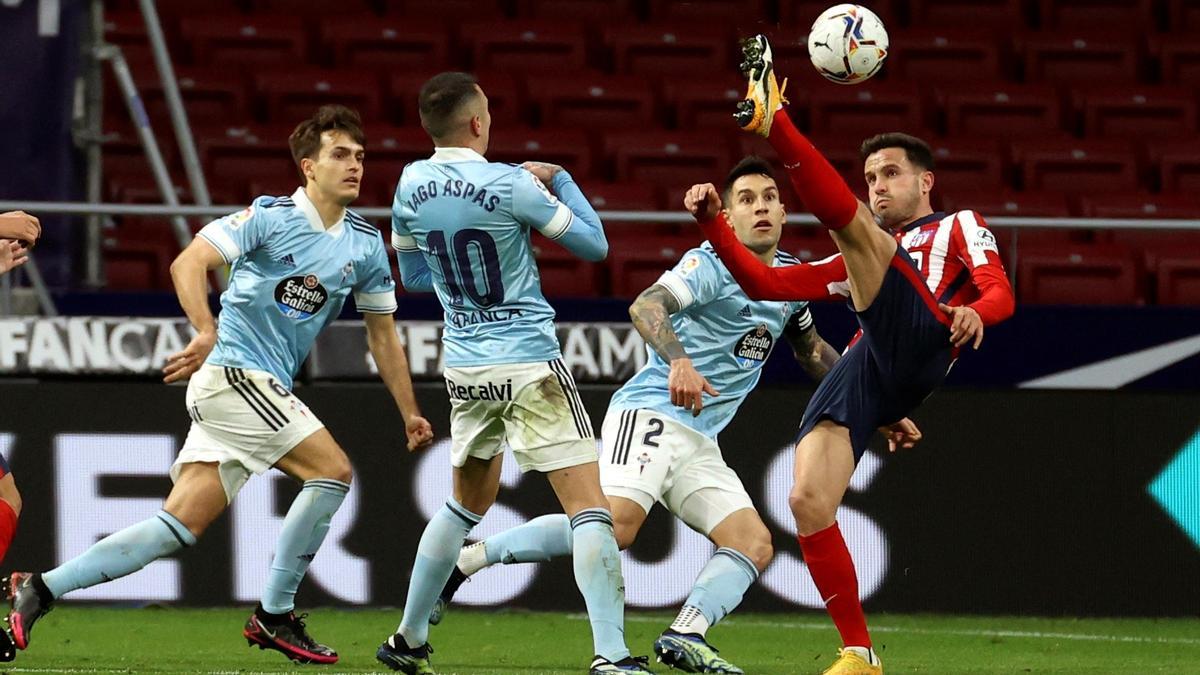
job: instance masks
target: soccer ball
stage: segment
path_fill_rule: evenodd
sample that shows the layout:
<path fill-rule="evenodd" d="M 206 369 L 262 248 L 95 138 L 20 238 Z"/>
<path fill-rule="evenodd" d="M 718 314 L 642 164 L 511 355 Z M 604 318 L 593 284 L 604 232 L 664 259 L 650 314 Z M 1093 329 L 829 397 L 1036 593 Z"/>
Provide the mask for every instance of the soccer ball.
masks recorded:
<path fill-rule="evenodd" d="M 820 74 L 831 81 L 841 84 L 858 84 L 868 79 L 878 72 L 886 58 L 889 41 L 886 30 L 878 16 L 864 7 L 852 4 L 840 4 L 826 10 L 813 23 L 808 39 L 808 47 L 811 61 Z"/>

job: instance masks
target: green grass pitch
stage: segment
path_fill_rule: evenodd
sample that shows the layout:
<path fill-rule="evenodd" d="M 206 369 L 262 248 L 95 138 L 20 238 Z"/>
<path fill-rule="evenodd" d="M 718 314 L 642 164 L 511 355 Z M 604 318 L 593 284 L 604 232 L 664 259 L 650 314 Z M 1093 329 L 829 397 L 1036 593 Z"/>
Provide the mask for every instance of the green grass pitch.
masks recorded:
<path fill-rule="evenodd" d="M 324 609 L 314 611 L 308 622 L 314 636 L 339 650 L 341 661 L 334 666 L 296 666 L 275 652 L 248 648 L 239 631 L 250 609 L 133 609 L 62 605 L 39 622 L 30 648 L 0 672 L 65 672 L 136 673 L 385 672 L 374 659 L 375 648 L 394 630 L 400 611 Z M 868 617 L 887 673 L 1200 673 L 1200 619 L 1049 619 L 998 617 L 876 614 Z M 433 628 L 434 667 L 441 674 L 585 673 L 592 650 L 587 623 L 583 615 L 510 611 L 486 612 L 453 608 L 441 626 Z M 839 641 L 824 613 L 735 614 L 708 634 L 724 655 L 751 674 L 795 675 L 820 672 L 831 662 Z M 648 654 L 653 640 L 672 617 L 668 614 L 628 613 L 626 634 L 635 654 Z M 673 672 L 660 664 L 651 664 L 656 672 Z"/>

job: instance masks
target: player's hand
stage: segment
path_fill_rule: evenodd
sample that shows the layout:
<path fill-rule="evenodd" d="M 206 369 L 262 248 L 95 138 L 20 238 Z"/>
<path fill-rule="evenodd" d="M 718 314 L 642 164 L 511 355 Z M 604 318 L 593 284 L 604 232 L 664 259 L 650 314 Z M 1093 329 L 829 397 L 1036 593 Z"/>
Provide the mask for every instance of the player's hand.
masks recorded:
<path fill-rule="evenodd" d="M 35 217 L 22 211 L 13 211 L 0 214 L 0 238 L 17 240 L 23 248 L 32 248 L 36 243 L 41 233 L 40 221 Z"/>
<path fill-rule="evenodd" d="M 699 415 L 703 407 L 702 396 L 706 393 L 711 396 L 715 396 L 720 393 L 693 367 L 691 359 L 685 357 L 672 360 L 668 380 L 669 393 L 672 404 L 691 410 L 694 417 Z"/>
<path fill-rule="evenodd" d="M 183 350 L 168 357 L 167 362 L 163 369 L 164 376 L 163 381 L 169 383 L 185 380 L 198 370 L 214 347 L 217 339 L 216 331 L 198 333 Z"/>
<path fill-rule="evenodd" d="M 911 449 L 922 439 L 923 435 L 914 422 L 907 417 L 898 422 L 880 429 L 888 439 L 889 451 L 894 453 L 898 448 Z"/>
<path fill-rule="evenodd" d="M 536 177 L 549 189 L 552 183 L 553 177 L 558 173 L 564 170 L 562 166 L 554 164 L 534 161 L 527 161 L 520 166 L 532 174 Z"/>
<path fill-rule="evenodd" d="M 939 304 L 939 308 L 952 320 L 950 341 L 957 347 L 961 347 L 974 340 L 973 348 L 978 349 L 983 339 L 984 331 L 982 320 L 975 310 L 966 306 L 951 307 L 944 304 Z"/>
<path fill-rule="evenodd" d="M 406 423 L 407 445 L 408 450 L 412 452 L 426 448 L 432 443 L 434 436 L 431 424 L 428 420 L 420 416 L 414 415 L 408 419 Z"/>
<path fill-rule="evenodd" d="M 3 274 L 23 264 L 29 259 L 23 243 L 18 241 L 5 239 L 0 239 L 0 274 Z"/>
<path fill-rule="evenodd" d="M 712 183 L 692 185 L 684 195 L 684 207 L 699 222 L 706 222 L 716 217 L 723 207 L 719 191 Z"/>

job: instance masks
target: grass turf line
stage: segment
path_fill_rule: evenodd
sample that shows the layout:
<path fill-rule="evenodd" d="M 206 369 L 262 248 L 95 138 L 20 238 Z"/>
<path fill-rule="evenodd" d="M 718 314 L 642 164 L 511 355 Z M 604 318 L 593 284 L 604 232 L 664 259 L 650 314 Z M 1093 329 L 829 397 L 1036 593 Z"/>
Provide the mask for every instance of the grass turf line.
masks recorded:
<path fill-rule="evenodd" d="M 64 605 L 38 622 L 30 648 L 0 672 L 178 673 L 385 672 L 374 659 L 375 648 L 396 628 L 400 611 L 326 609 L 314 610 L 308 620 L 313 636 L 341 653 L 341 661 L 333 666 L 296 666 L 275 652 L 248 648 L 239 631 L 250 609 L 129 609 Z M 869 616 L 877 648 L 889 673 L 1162 673 L 1196 672 L 1200 665 L 1200 619 L 1069 619 L 882 614 Z M 443 675 L 585 673 L 592 649 L 586 618 L 579 614 L 471 611 L 455 607 L 431 634 L 434 668 Z M 735 614 L 708 634 L 726 657 L 749 673 L 787 675 L 818 673 L 831 662 L 839 645 L 835 630 L 822 613 Z M 626 635 L 634 654 L 647 654 L 655 637 L 671 621 L 671 614 L 628 613 Z M 660 664 L 651 664 L 655 672 L 673 672 Z"/>

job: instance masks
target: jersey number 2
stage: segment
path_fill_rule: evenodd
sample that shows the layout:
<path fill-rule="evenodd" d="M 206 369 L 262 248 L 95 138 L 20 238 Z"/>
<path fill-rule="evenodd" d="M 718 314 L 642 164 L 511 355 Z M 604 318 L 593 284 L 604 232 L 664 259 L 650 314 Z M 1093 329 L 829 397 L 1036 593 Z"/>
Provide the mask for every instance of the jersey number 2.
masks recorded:
<path fill-rule="evenodd" d="M 462 305 L 464 291 L 476 305 L 486 308 L 502 302 L 505 297 L 497 248 L 493 238 L 486 232 L 472 227 L 455 232 L 452 241 L 452 251 L 447 245 L 445 234 L 442 230 L 431 230 L 426 238 L 429 251 L 437 260 L 451 297 L 451 305 Z M 481 264 L 484 277 L 484 288 L 480 291 L 472 261 L 472 253 Z"/>

